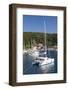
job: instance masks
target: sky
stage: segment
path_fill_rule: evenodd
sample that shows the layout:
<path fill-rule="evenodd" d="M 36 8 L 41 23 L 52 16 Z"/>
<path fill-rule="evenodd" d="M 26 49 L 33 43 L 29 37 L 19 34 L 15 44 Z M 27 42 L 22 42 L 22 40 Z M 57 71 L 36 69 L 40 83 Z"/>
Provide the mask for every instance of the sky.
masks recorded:
<path fill-rule="evenodd" d="M 40 16 L 28 15 L 24 15 L 23 18 L 23 31 L 26 32 L 40 32 L 53 33 L 57 33 L 57 16 Z"/>

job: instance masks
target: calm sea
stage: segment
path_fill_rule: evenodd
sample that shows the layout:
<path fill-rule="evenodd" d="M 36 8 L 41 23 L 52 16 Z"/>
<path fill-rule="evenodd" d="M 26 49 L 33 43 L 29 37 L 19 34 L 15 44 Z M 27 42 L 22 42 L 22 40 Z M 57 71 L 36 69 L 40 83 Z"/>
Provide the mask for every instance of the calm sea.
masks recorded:
<path fill-rule="evenodd" d="M 57 73 L 57 51 L 53 50 L 49 50 L 47 56 L 51 58 L 54 58 L 54 63 L 52 64 L 45 65 L 41 66 L 33 65 L 32 62 L 33 58 L 29 55 L 24 54 L 23 57 L 23 73 L 24 75 L 35 74 L 42 74 L 53 73 Z"/>

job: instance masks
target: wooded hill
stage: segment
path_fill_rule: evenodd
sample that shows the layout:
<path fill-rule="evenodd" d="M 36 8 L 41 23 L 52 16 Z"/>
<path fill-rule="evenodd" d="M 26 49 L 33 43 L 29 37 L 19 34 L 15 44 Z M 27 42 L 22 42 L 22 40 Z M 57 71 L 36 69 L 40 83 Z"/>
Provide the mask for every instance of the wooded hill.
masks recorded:
<path fill-rule="evenodd" d="M 46 41 L 46 45 L 49 46 L 57 46 L 57 34 L 55 33 L 48 33 L 44 34 L 46 33 L 36 32 L 23 32 L 23 47 L 26 48 L 30 48 L 31 46 L 31 39 L 33 41 L 34 39 L 37 44 L 42 43 L 44 46 Z"/>

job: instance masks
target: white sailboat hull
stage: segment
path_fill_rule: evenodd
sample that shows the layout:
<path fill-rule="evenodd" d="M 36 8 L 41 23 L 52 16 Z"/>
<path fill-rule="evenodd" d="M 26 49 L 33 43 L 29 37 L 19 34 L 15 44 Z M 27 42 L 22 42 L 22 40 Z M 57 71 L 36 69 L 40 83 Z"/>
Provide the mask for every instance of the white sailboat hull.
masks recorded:
<path fill-rule="evenodd" d="M 45 65 L 49 64 L 54 63 L 54 58 L 42 57 L 38 57 L 36 61 L 35 59 L 32 64 L 39 64 L 41 67 L 41 65 Z"/>
<path fill-rule="evenodd" d="M 52 58 L 44 57 L 43 60 L 39 65 L 44 65 L 54 63 L 54 58 Z"/>

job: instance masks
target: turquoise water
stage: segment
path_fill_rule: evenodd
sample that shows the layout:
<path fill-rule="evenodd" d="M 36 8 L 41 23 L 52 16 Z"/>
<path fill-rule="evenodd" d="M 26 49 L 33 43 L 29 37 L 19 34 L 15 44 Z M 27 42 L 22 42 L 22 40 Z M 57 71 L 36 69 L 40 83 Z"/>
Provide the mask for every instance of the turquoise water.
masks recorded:
<path fill-rule="evenodd" d="M 49 50 L 47 56 L 51 58 L 54 58 L 54 63 L 53 64 L 43 65 L 44 66 L 34 65 L 32 63 L 33 59 L 30 55 L 24 54 L 23 57 L 23 73 L 24 75 L 37 74 L 42 74 L 53 73 L 57 73 L 57 51 L 53 50 Z"/>

